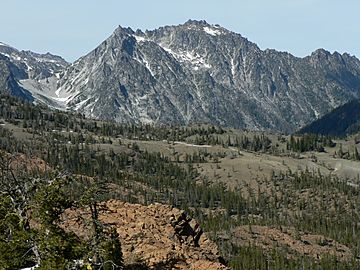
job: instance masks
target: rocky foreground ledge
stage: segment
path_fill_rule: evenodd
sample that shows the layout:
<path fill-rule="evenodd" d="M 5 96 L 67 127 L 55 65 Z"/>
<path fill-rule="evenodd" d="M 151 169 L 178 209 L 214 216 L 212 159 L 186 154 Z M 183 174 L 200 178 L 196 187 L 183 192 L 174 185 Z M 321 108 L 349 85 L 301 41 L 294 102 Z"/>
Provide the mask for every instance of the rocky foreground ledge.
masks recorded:
<path fill-rule="evenodd" d="M 199 248 L 190 243 L 181 243 L 174 234 L 174 229 L 170 223 L 171 215 L 178 216 L 181 214 L 181 210 L 162 204 L 154 204 L 147 206 L 127 203 L 115 200 L 111 200 L 100 205 L 100 219 L 104 224 L 115 227 L 120 237 L 125 264 L 134 269 L 195 269 L 199 270 L 204 269 L 208 270 L 229 269 L 221 263 L 222 260 L 218 248 L 215 243 L 208 238 L 206 234 L 202 234 L 199 241 Z M 62 226 L 68 231 L 73 231 L 80 237 L 86 237 L 89 230 L 78 216 L 82 216 L 85 220 L 89 216 L 89 212 L 77 209 L 69 209 L 64 213 Z"/>

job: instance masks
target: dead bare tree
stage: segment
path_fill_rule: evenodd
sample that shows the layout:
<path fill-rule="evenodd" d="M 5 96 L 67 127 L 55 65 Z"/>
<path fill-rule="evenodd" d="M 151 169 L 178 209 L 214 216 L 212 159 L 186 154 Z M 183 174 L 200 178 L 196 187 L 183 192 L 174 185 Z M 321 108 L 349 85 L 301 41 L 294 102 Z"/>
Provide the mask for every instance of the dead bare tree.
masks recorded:
<path fill-rule="evenodd" d="M 17 167 L 16 174 L 14 171 L 14 164 L 18 156 L 13 155 L 0 151 L 0 194 L 9 198 L 20 220 L 20 225 L 24 231 L 30 231 L 28 212 L 29 202 L 31 193 L 35 187 L 39 179 L 34 178 L 26 177 L 26 169 Z M 37 264 L 40 264 L 40 255 L 37 246 L 33 241 L 31 250 L 32 250 Z M 10 229 L 8 237 L 10 239 L 12 236 L 12 232 Z"/>

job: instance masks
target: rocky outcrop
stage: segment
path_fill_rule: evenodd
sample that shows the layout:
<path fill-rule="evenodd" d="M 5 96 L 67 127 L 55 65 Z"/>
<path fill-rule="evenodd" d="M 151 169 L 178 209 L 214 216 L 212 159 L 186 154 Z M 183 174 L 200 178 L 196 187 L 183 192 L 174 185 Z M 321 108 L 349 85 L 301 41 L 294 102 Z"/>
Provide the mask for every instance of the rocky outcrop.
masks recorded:
<path fill-rule="evenodd" d="M 100 220 L 106 225 L 115 227 L 120 236 L 125 263 L 130 267 L 136 269 L 142 265 L 151 269 L 196 269 L 198 270 L 229 269 L 221 263 L 221 258 L 217 246 L 204 233 L 200 238 L 199 243 L 199 247 L 194 246 L 191 241 L 182 243 L 176 238 L 174 229 L 170 223 L 171 215 L 179 216 L 181 210 L 162 204 L 154 204 L 147 206 L 125 203 L 120 201 L 112 200 L 101 205 Z M 69 209 L 64 213 L 62 226 L 68 230 L 72 231 L 81 237 L 87 237 L 88 230 L 78 217 L 80 215 L 86 218 L 90 214 L 83 210 L 79 210 Z"/>

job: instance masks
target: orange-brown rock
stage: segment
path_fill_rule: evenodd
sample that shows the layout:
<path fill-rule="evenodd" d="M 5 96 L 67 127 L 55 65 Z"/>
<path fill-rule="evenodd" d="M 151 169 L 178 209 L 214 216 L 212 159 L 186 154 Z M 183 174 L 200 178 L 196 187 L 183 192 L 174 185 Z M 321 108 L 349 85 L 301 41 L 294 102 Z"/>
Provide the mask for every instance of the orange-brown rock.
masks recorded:
<path fill-rule="evenodd" d="M 354 257 L 350 248 L 331 239 L 320 235 L 309 234 L 301 231 L 295 231 L 295 229 L 283 227 L 282 229 L 274 228 L 263 226 L 254 226 L 240 226 L 235 228 L 231 233 L 231 240 L 238 245 L 254 245 L 266 251 L 271 252 L 274 246 L 280 249 L 292 251 L 288 253 L 290 258 L 292 253 L 295 253 L 313 257 L 315 259 L 321 259 L 323 256 L 328 255 L 334 256 L 339 260 L 349 260 Z"/>
<path fill-rule="evenodd" d="M 167 205 L 159 204 L 154 204 L 147 206 L 136 204 L 125 203 L 120 201 L 112 200 L 100 205 L 100 220 L 104 223 L 115 227 L 120 236 L 125 263 L 128 265 L 134 265 L 142 263 L 146 264 L 151 269 L 202 269 L 206 270 L 229 269 L 219 262 L 220 255 L 217 246 L 204 233 L 199 240 L 199 247 L 196 247 L 190 243 L 180 243 L 178 239 L 174 236 L 174 229 L 169 222 L 172 214 L 176 216 L 182 211 Z M 78 217 L 80 215 L 86 218 L 89 218 L 89 213 L 84 210 L 79 210 L 69 209 L 64 213 L 62 226 L 68 230 L 73 231 L 81 237 L 87 237 L 89 230 Z"/>
<path fill-rule="evenodd" d="M 5 158 L 9 163 L 11 169 L 17 174 L 17 173 L 21 173 L 34 171 L 47 172 L 45 171 L 51 172 L 52 168 L 43 160 L 37 157 L 29 157 L 23 154 L 18 154 L 14 155 L 3 151 L 1 151 L 1 154 L 3 154 Z"/>

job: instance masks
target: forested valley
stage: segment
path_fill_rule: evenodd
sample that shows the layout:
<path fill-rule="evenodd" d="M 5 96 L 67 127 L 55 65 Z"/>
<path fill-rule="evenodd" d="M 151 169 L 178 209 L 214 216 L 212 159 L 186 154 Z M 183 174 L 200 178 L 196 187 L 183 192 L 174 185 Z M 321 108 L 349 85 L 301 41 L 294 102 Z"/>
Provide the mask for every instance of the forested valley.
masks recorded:
<path fill-rule="evenodd" d="M 6 269 L 19 269 L 36 265 L 41 269 L 81 269 L 80 261 L 88 261 L 105 269 L 132 269 L 124 261 L 121 249 L 121 240 L 116 232 L 103 224 L 98 218 L 99 204 L 112 199 L 145 205 L 160 203 L 169 205 L 185 210 L 200 223 L 206 233 L 216 242 L 227 265 L 234 269 L 360 269 L 360 205 L 359 174 L 340 171 L 334 164 L 354 164 L 359 167 L 359 134 L 347 139 L 316 135 L 291 135 L 232 130 L 210 125 L 195 124 L 188 126 L 162 126 L 118 123 L 87 119 L 83 115 L 50 110 L 40 105 L 33 105 L 3 94 L 0 98 L 0 190 L 1 194 L 0 215 L 0 264 Z M 89 209 L 91 216 L 88 221 L 92 229 L 88 239 L 81 239 L 73 233 L 65 232 L 60 223 L 62 212 L 71 207 Z M 287 242 L 280 240 L 268 231 L 281 234 L 293 240 Z"/>

